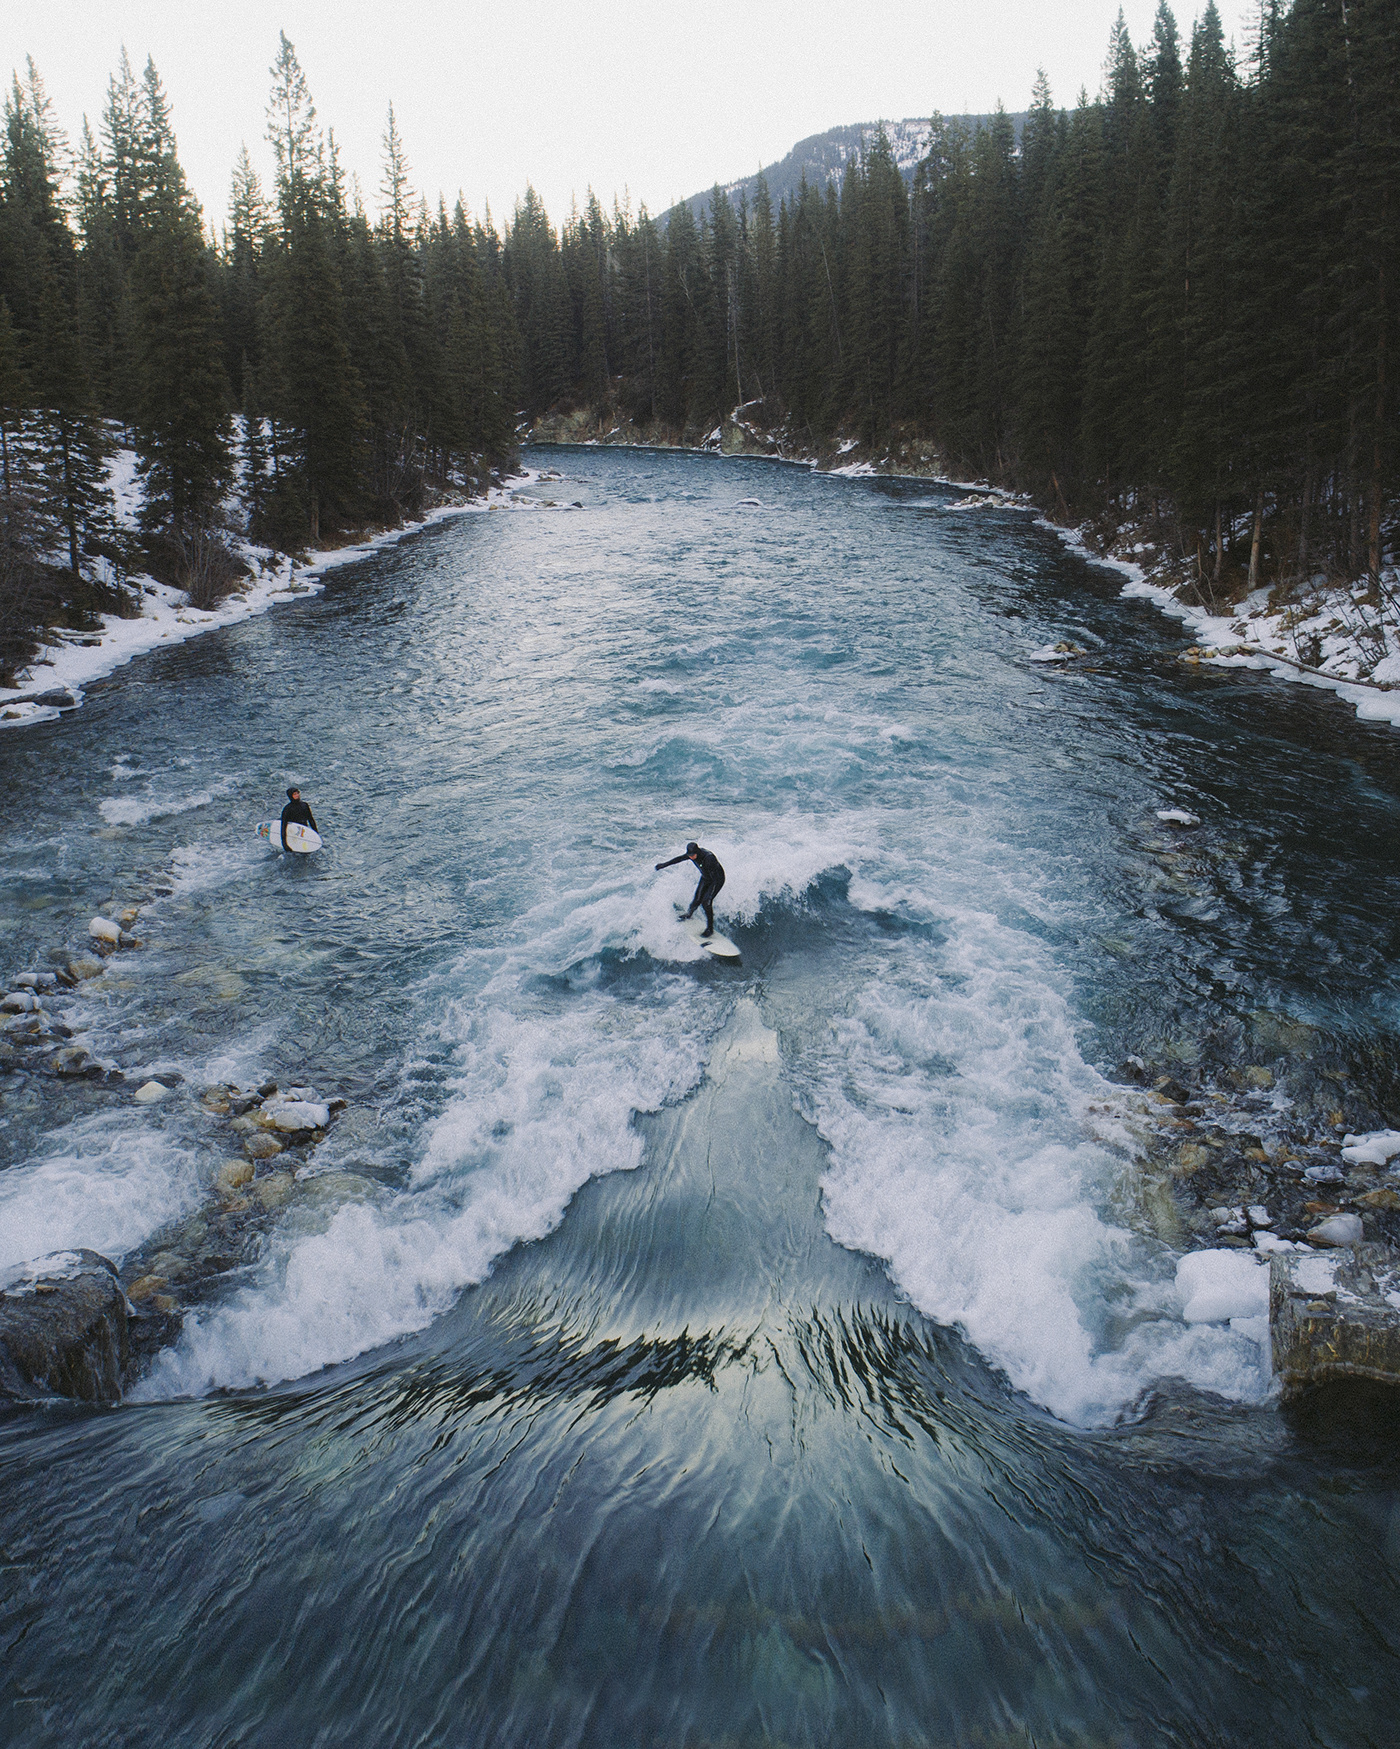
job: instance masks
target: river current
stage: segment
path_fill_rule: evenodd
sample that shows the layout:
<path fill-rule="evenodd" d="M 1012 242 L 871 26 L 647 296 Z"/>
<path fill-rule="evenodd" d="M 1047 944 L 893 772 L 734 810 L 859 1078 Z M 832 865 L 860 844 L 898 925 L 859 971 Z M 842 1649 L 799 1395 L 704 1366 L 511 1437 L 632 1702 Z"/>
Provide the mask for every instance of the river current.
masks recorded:
<path fill-rule="evenodd" d="M 0 1710 L 14 1745 L 928 1745 L 1383 1744 L 1395 1741 L 1400 1460 L 1377 1428 L 1279 1412 L 1260 1321 L 1183 1323 L 1173 1249 L 1143 1212 L 1113 1065 L 1238 1053 L 1292 1024 L 1348 1036 L 1396 1030 L 1400 742 L 1331 699 L 1254 674 L 1183 668 L 1179 627 L 1019 509 L 959 508 L 959 489 L 685 455 L 550 449 L 530 506 L 457 517 L 329 575 L 324 593 L 120 669 L 74 716 L 0 741 L 5 966 L 38 965 L 123 895 L 156 892 L 132 952 L 85 998 L 89 1046 L 128 1072 L 180 1074 L 178 1096 L 149 1108 L 110 1088 L 12 1079 L 0 1086 L 0 1266 L 78 1244 L 121 1260 L 200 1208 L 227 1144 L 192 1094 L 212 1082 L 300 1082 L 349 1103 L 254 1259 L 224 1279 L 121 1407 L 27 1410 L 0 1417 Z M 652 870 L 698 837 L 729 871 L 717 911 L 743 966 L 710 961 L 675 925 L 686 869 Z M 299 782 L 327 839 L 316 859 L 276 858 L 250 833 Z M 1189 866 L 1174 867 L 1158 811 L 1198 815 Z M 1059 640 L 1093 656 L 1067 671 L 1031 658 Z"/>

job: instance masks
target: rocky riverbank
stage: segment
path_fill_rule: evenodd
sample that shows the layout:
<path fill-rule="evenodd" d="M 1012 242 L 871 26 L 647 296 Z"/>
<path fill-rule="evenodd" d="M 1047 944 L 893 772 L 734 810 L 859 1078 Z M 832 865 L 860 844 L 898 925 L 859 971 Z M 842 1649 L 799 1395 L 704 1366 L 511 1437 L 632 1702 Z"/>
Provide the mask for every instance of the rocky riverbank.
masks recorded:
<path fill-rule="evenodd" d="M 1250 1016 L 1241 1039 L 1161 1041 L 1161 1054 L 1132 1056 L 1111 1071 L 1118 1091 L 1095 1107 L 1090 1119 L 1104 1141 L 1127 1147 L 1135 1161 L 1124 1187 L 1127 1217 L 1178 1254 L 1177 1283 L 1186 1322 L 1231 1322 L 1269 1342 L 1273 1371 L 1286 1400 L 1344 1379 L 1400 1384 L 1400 1127 L 1400 1067 L 1384 1043 L 1336 1037 L 1263 1009 Z M 1211 832 L 1182 810 L 1166 810 L 1143 846 L 1169 880 L 1180 885 L 1229 845 L 1210 845 Z"/>
<path fill-rule="evenodd" d="M 1377 588 L 1367 579 L 1345 580 L 1318 571 L 1309 578 L 1247 590 L 1247 572 L 1235 563 L 1218 579 L 1204 569 L 1200 554 L 1186 554 L 1160 515 L 1076 523 L 1063 502 L 1039 504 L 1042 521 L 1076 551 L 1125 574 L 1124 596 L 1151 600 L 1189 626 L 1197 641 L 1180 653 L 1182 662 L 1259 669 L 1277 678 L 1329 689 L 1355 708 L 1358 719 L 1400 725 L 1400 570 L 1390 550 Z M 706 434 L 683 433 L 653 421 L 641 426 L 615 410 L 579 409 L 549 414 L 534 422 L 530 442 L 681 449 L 728 456 L 760 457 L 850 476 L 890 475 L 966 485 L 986 507 L 1037 509 L 1030 499 L 983 481 L 955 481 L 949 460 L 912 426 L 897 427 L 888 442 L 874 448 L 839 432 L 824 442 L 764 419 L 760 402 L 739 406 Z M 1247 517 L 1223 534 L 1238 547 L 1248 541 L 1251 526 Z"/>
<path fill-rule="evenodd" d="M 259 615 L 282 603 L 320 592 L 326 571 L 347 564 L 449 517 L 515 504 L 515 489 L 534 477 L 527 471 L 505 477 L 495 473 L 480 494 L 444 493 L 419 518 L 393 527 L 368 530 L 337 547 L 286 555 L 230 535 L 230 545 L 245 573 L 222 599 L 207 609 L 192 607 L 186 591 L 148 575 L 134 574 L 125 585 L 137 611 L 99 615 L 83 630 L 43 628 L 37 652 L 9 686 L 0 686 L 0 729 L 54 720 L 83 703 L 84 688 L 140 655 Z M 119 523 L 134 537 L 142 501 L 133 452 L 120 450 L 110 465 Z"/>
<path fill-rule="evenodd" d="M 339 1097 L 322 1098 L 313 1087 L 211 1085 L 195 1095 L 176 1074 L 130 1074 L 86 1042 L 77 1000 L 98 988 L 114 958 L 142 949 L 138 928 L 144 903 L 164 891 L 158 886 L 145 898 L 91 918 L 83 951 L 56 953 L 50 967 L 11 975 L 0 1009 L 0 1084 L 9 1092 L 33 1077 L 148 1108 L 178 1101 L 196 1107 L 201 1132 L 203 1203 L 192 1213 L 117 1261 L 83 1249 L 20 1262 L 0 1275 L 0 1399 L 23 1400 L 59 1396 L 97 1402 L 116 1400 L 140 1377 L 157 1353 L 177 1339 L 187 1316 L 219 1291 L 231 1273 L 254 1262 L 275 1219 L 298 1197 L 318 1202 L 343 1198 L 349 1187 L 345 1173 L 314 1174 L 313 1154 L 347 1104 Z"/>

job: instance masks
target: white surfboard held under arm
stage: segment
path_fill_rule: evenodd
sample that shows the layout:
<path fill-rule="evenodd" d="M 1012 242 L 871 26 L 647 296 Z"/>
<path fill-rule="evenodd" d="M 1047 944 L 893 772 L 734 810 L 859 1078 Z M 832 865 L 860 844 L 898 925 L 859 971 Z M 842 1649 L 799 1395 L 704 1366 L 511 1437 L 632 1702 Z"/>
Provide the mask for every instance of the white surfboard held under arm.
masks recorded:
<path fill-rule="evenodd" d="M 300 824 L 289 823 L 286 829 L 286 849 L 301 854 L 310 854 L 322 848 L 322 839 L 314 829 Z M 256 836 L 268 842 L 275 848 L 282 849 L 282 828 L 280 820 L 259 822 L 255 830 Z"/>

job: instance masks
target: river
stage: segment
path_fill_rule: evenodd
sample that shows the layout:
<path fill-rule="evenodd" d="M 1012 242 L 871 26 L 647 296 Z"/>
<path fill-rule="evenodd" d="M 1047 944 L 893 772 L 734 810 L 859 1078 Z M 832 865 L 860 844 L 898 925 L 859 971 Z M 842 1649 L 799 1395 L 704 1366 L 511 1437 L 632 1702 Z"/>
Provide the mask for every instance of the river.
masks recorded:
<path fill-rule="evenodd" d="M 63 722 L 16 730 L 1 742 L 4 963 L 37 966 L 123 897 L 143 897 L 142 942 L 79 997 L 88 1045 L 128 1073 L 127 1088 L 0 1079 L 0 1265 L 76 1244 L 122 1259 L 201 1209 L 228 1138 L 193 1095 L 212 1082 L 305 1084 L 349 1103 L 253 1258 L 218 1280 L 125 1404 L 0 1416 L 0 1701 L 14 1745 L 926 1745 L 1385 1744 L 1394 1740 L 1400 1468 L 1388 1426 L 1279 1412 L 1257 1323 L 1184 1324 L 1174 1286 L 1175 1249 L 1143 1207 L 1115 1064 L 1260 1062 L 1282 1037 L 1389 1037 L 1396 1028 L 1400 742 L 1325 694 L 1177 663 L 1181 629 L 1020 509 L 956 509 L 958 489 L 679 454 L 539 450 L 538 506 L 457 517 L 329 575 L 324 593 L 130 664 Z M 712 962 L 675 927 L 685 870 L 652 871 L 698 837 L 729 871 L 718 912 L 743 966 Z M 249 830 L 299 782 L 327 838 L 314 861 L 273 857 Z M 159 1107 L 131 1102 L 133 1075 L 183 1077 Z M 1201 819 L 1184 852 L 1157 817 L 1176 808 Z M 1059 640 L 1090 653 L 1069 668 L 1030 659 Z"/>

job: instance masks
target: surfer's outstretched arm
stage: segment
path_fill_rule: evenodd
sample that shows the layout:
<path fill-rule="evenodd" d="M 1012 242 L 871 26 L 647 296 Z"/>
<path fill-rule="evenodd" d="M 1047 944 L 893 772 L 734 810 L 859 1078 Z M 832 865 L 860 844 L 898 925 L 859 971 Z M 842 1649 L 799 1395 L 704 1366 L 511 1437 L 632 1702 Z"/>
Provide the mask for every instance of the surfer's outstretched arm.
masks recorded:
<path fill-rule="evenodd" d="M 688 853 L 684 853 L 676 857 L 663 862 L 659 862 L 654 866 L 657 872 L 681 862 L 689 860 Z"/>

